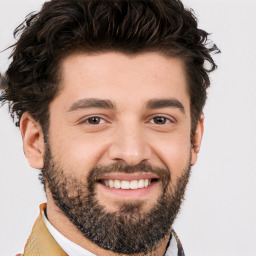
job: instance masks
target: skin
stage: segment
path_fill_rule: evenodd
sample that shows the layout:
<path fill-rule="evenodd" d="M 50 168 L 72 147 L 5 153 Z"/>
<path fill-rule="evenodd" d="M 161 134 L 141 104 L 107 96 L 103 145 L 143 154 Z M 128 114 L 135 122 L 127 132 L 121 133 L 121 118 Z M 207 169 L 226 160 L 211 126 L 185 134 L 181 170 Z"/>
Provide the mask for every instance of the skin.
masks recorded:
<path fill-rule="evenodd" d="M 161 168 L 167 168 L 171 171 L 172 186 L 174 186 L 178 177 L 182 175 L 188 163 L 191 150 L 191 166 L 196 163 L 203 133 L 203 116 L 199 120 L 192 149 L 190 136 L 191 128 L 190 103 L 184 66 L 180 59 L 168 57 L 152 52 L 130 56 L 120 53 L 109 52 L 96 54 L 74 54 L 65 58 L 61 66 L 61 91 L 49 105 L 50 116 L 49 141 L 53 158 L 68 170 L 75 170 L 74 177 L 87 177 L 89 171 L 96 165 L 107 165 L 117 162 L 123 162 L 132 166 L 144 161 Z M 99 203 L 104 206 L 106 210 L 112 212 L 118 210 L 119 204 L 124 201 L 130 202 L 132 200 L 143 202 L 142 207 L 143 212 L 149 211 L 156 202 L 162 191 L 162 186 L 161 182 L 157 182 L 142 194 L 137 191 L 130 191 L 121 195 L 112 191 L 99 184 L 96 187 L 96 193 Z M 84 237 L 54 203 L 50 191 L 46 187 L 47 203 L 47 213 L 49 220 L 55 228 L 72 241 L 98 255 L 117 255 L 112 252 L 104 250 Z M 39 169 L 43 168 L 44 141 L 41 127 L 28 113 L 24 113 L 21 120 L 21 129 L 25 154 L 31 166 Z M 183 108 L 172 106 L 149 108 L 148 101 L 166 99 L 180 103 Z M 88 107 L 88 99 L 109 100 L 116 108 Z M 165 237 L 152 255 L 163 255 L 169 238 Z M 115 178 L 127 180 L 140 178 L 140 173 L 130 177 L 119 175 L 118 177 L 113 173 L 110 178 Z M 96 124 L 91 124 L 92 119 L 87 119 L 95 116 L 100 118 Z M 155 117 L 164 117 L 161 124 L 155 122 Z M 81 103 L 86 102 L 87 106 L 81 107 Z"/>

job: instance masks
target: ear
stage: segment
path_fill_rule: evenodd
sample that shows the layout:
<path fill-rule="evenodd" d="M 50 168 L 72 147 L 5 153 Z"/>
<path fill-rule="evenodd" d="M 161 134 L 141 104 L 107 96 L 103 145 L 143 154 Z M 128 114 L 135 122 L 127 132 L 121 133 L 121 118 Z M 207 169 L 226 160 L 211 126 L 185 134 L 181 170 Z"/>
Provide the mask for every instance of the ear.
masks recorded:
<path fill-rule="evenodd" d="M 35 121 L 33 117 L 27 112 L 25 112 L 22 116 L 20 122 L 20 127 L 23 143 L 23 147 L 24 153 L 28 161 L 30 166 L 37 169 L 42 169 L 44 165 L 43 157 L 44 155 L 44 138 L 42 129 L 39 123 Z"/>
<path fill-rule="evenodd" d="M 196 162 L 198 157 L 198 152 L 199 154 L 202 139 L 204 130 L 204 115 L 201 115 L 200 120 L 198 122 L 195 133 L 194 134 L 194 138 L 192 138 L 192 152 L 191 165 L 195 165 Z"/>

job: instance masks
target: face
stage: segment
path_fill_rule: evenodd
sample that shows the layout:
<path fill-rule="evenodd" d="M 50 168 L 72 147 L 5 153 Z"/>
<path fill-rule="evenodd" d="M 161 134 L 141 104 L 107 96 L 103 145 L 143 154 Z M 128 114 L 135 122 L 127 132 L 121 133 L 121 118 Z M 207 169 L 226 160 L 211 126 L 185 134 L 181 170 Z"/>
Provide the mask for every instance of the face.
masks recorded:
<path fill-rule="evenodd" d="M 104 248 L 126 253 L 146 251 L 156 245 L 154 241 L 158 241 L 168 232 L 180 206 L 189 174 L 190 165 L 195 164 L 197 151 L 191 147 L 191 136 L 190 100 L 188 94 L 186 78 L 182 61 L 178 59 L 163 56 L 157 53 L 148 53 L 131 56 L 118 53 L 103 53 L 94 55 L 82 54 L 75 54 L 68 57 L 63 61 L 61 68 L 61 91 L 51 103 L 49 107 L 50 117 L 50 124 L 48 134 L 48 146 L 45 153 L 43 174 L 46 182 L 47 193 L 52 195 L 55 202 L 84 234 L 96 243 L 103 238 L 92 238 L 94 233 L 101 233 L 106 237 L 103 231 L 96 230 L 88 231 L 94 227 L 97 220 L 103 227 L 110 223 L 104 232 L 109 232 L 118 233 L 119 238 L 122 232 L 127 236 L 133 234 L 133 240 L 141 235 L 140 245 L 132 244 L 136 251 L 127 250 L 122 252 L 121 239 L 115 248 L 112 242 L 118 238 L 114 237 L 104 244 L 99 244 Z M 151 240 L 154 233 L 160 233 L 159 237 L 148 243 L 148 248 L 138 249 L 146 242 L 142 239 Z M 88 226 L 88 217 L 91 208 L 90 220 L 94 217 L 93 225 Z M 153 223 L 158 223 L 162 219 L 160 227 Z M 150 228 L 153 232 L 147 232 Z M 150 234 L 146 238 L 145 233 Z"/>

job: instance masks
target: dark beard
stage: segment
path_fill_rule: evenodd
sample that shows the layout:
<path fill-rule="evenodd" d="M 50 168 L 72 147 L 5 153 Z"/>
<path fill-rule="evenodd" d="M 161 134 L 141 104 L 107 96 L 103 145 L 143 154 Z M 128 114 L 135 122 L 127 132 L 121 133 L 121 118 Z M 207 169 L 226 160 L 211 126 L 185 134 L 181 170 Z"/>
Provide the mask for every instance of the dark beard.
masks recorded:
<path fill-rule="evenodd" d="M 83 180 L 72 176 L 72 172 L 64 171 L 62 167 L 55 163 L 47 146 L 44 161 L 44 166 L 41 179 L 44 184 L 48 186 L 56 205 L 59 207 L 68 218 L 82 233 L 87 238 L 102 248 L 115 252 L 125 254 L 130 254 L 141 253 L 146 254 L 154 250 L 161 239 L 165 237 L 170 231 L 174 220 L 180 208 L 184 196 L 185 188 L 189 178 L 190 172 L 190 165 L 188 165 L 182 176 L 178 178 L 177 183 L 171 187 L 171 179 L 169 170 L 153 167 L 149 164 L 143 163 L 131 167 L 124 164 L 114 164 L 107 166 L 102 166 L 94 167 L 90 172 L 87 179 Z M 162 182 L 163 191 L 161 196 L 149 212 L 143 213 L 141 210 L 143 202 L 121 203 L 118 211 L 110 213 L 106 211 L 103 206 L 99 204 L 95 194 L 95 186 L 102 175 L 111 172 L 120 172 L 124 173 L 143 172 L 150 172 L 158 175 L 160 183 Z"/>

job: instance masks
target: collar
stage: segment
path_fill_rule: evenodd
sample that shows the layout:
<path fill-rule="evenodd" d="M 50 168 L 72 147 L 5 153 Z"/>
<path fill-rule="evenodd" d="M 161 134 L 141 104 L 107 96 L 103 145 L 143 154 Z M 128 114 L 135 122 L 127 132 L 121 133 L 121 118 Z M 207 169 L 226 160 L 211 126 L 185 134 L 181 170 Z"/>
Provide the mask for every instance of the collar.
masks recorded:
<path fill-rule="evenodd" d="M 94 256 L 96 255 L 92 253 L 78 245 L 71 241 L 60 233 L 57 229 L 53 227 L 46 217 L 44 212 L 43 210 L 42 214 L 44 222 L 48 230 L 56 241 L 69 256 Z"/>
<path fill-rule="evenodd" d="M 55 240 L 49 232 L 44 222 L 42 215 L 42 213 L 46 207 L 46 203 L 40 205 L 40 214 L 36 220 L 32 229 L 32 231 L 26 243 L 23 256 L 41 255 L 42 256 L 69 256 L 62 249 Z"/>

